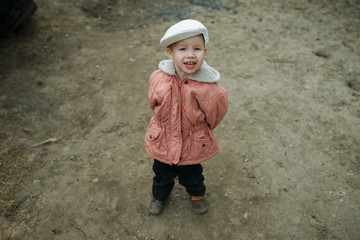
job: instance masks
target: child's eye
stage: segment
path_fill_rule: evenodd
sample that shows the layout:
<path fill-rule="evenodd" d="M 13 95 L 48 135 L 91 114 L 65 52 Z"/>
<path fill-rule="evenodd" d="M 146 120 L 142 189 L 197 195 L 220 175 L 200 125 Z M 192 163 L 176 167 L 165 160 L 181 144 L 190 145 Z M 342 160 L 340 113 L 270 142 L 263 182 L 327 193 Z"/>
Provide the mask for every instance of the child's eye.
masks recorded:
<path fill-rule="evenodd" d="M 196 52 L 197 51 L 201 50 L 201 48 L 195 48 Z"/>
<path fill-rule="evenodd" d="M 182 51 L 187 50 L 185 48 L 181 48 L 178 50 Z"/>

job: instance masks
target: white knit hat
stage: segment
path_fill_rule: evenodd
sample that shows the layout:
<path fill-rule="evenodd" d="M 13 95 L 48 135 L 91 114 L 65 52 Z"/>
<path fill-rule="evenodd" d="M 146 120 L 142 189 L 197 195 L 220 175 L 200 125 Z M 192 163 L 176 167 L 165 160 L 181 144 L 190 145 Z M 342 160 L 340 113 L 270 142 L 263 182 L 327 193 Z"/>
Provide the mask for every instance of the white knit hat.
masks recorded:
<path fill-rule="evenodd" d="M 179 22 L 172 26 L 168 29 L 163 37 L 160 41 L 160 44 L 166 47 L 167 47 L 172 44 L 181 40 L 201 34 L 203 35 L 205 42 L 205 46 L 209 42 L 209 38 L 207 29 L 203 24 L 198 21 L 189 19 L 187 19 Z"/>

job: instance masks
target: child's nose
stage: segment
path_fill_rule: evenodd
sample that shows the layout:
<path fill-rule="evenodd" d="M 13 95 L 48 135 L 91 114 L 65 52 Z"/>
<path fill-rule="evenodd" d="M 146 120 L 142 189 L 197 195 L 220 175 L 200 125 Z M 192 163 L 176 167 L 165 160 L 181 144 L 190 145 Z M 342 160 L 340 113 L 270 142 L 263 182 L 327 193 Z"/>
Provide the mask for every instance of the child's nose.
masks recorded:
<path fill-rule="evenodd" d="M 190 57 L 194 57 L 195 55 L 193 50 L 189 50 L 188 55 Z"/>

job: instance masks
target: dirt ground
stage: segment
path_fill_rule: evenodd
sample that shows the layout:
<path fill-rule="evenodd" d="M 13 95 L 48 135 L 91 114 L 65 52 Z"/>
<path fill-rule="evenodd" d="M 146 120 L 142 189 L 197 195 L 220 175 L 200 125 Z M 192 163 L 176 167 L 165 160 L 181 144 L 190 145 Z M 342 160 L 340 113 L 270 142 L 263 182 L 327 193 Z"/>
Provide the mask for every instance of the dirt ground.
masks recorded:
<path fill-rule="evenodd" d="M 360 0 L 279 0 L 275 1 L 217 0 L 154 1 L 106 0 L 36 0 L 39 10 L 20 30 L 0 40 L 0 211 L 0 239 L 8 240 L 49 239 L 63 240 L 76 239 L 215 239 L 276 240 L 329 239 L 360 240 Z M 192 212 L 190 200 L 182 186 L 177 183 L 164 212 L 159 216 L 149 215 L 146 209 L 151 198 L 152 160 L 144 151 L 144 135 L 152 113 L 147 103 L 148 77 L 166 55 L 159 42 L 167 27 L 186 17 L 196 19 L 208 27 L 210 38 L 206 61 L 221 73 L 221 85 L 229 92 L 229 112 L 215 132 L 220 145 L 220 153 L 203 164 L 210 210 L 200 217 Z"/>

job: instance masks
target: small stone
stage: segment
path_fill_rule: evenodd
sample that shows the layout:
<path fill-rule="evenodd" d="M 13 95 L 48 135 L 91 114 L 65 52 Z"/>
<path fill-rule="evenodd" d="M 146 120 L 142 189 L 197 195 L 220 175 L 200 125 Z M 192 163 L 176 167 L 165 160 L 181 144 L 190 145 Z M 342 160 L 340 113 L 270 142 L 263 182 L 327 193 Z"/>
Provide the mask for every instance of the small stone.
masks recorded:
<path fill-rule="evenodd" d="M 37 78 L 35 81 L 35 83 L 39 85 L 39 86 L 43 85 L 44 81 L 42 78 Z"/>
<path fill-rule="evenodd" d="M 31 133 L 31 129 L 24 127 L 21 129 L 26 133 Z"/>

